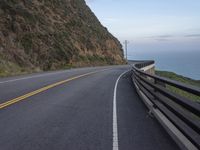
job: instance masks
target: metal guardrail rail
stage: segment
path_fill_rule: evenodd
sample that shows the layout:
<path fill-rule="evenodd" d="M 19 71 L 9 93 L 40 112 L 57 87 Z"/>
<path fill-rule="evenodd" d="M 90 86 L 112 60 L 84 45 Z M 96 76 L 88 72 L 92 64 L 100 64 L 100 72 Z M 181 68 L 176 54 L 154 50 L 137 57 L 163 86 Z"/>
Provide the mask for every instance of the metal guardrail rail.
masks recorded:
<path fill-rule="evenodd" d="M 177 143 L 181 149 L 185 149 L 196 150 L 200 149 L 200 103 L 191 100 L 178 94 L 171 91 L 166 87 L 169 85 L 200 97 L 200 89 L 196 87 L 191 86 L 172 80 L 154 75 L 149 74 L 141 70 L 144 67 L 154 64 L 154 61 L 146 61 L 144 62 L 139 62 L 133 66 L 133 73 L 132 77 L 133 81 L 136 86 L 138 93 L 143 99 L 147 99 L 150 110 L 154 112 L 158 112 L 164 117 L 157 118 L 165 128 L 172 137 Z M 153 114 L 158 117 L 159 115 Z M 170 124 L 166 125 L 166 123 L 167 122 Z"/>

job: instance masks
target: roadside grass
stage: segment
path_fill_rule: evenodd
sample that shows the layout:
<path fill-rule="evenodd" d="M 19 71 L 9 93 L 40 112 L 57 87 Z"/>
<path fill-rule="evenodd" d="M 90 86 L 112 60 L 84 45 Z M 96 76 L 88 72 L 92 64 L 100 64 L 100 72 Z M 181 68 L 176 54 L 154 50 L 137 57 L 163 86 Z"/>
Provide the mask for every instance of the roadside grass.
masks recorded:
<path fill-rule="evenodd" d="M 190 85 L 197 87 L 199 87 L 200 89 L 200 80 L 196 80 L 182 76 L 172 72 L 164 71 L 160 71 L 156 70 L 156 75 L 157 75 L 168 78 L 174 80 Z M 166 88 L 173 92 L 189 99 L 197 102 L 200 102 L 200 96 L 197 96 L 193 94 L 187 92 L 177 88 L 173 86 L 167 85 Z"/>
<path fill-rule="evenodd" d="M 4 77 L 13 76 L 27 74 L 37 72 L 41 71 L 40 70 L 39 68 L 33 68 L 21 67 L 18 65 L 9 61 L 6 61 L 2 59 L 1 58 L 0 56 L 0 77 Z"/>

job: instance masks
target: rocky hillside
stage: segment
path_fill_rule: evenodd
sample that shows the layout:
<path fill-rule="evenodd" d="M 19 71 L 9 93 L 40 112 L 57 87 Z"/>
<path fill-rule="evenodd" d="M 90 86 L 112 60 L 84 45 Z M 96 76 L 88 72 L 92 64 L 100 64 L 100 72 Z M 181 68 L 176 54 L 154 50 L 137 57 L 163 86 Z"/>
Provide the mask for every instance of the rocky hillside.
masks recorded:
<path fill-rule="evenodd" d="M 106 28 L 101 25 L 101 24 L 86 4 L 84 0 L 0 0 L 0 71 L 0 75 L 15 74 L 22 72 L 59 69 L 70 67 L 111 64 L 122 64 L 124 61 L 122 47 L 118 40 L 109 33 Z"/>

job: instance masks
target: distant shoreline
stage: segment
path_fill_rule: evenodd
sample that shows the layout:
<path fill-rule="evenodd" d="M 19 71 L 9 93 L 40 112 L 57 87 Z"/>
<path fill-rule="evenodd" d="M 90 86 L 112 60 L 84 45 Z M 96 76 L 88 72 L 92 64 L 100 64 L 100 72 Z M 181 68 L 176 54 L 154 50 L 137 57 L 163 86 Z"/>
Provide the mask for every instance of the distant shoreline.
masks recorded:
<path fill-rule="evenodd" d="M 188 84 L 195 86 L 196 86 L 200 87 L 200 80 L 192 79 L 192 78 L 177 74 L 177 73 L 171 71 L 167 71 L 159 70 L 156 69 L 156 75 L 157 75 L 168 78 L 174 80 L 182 82 Z"/>

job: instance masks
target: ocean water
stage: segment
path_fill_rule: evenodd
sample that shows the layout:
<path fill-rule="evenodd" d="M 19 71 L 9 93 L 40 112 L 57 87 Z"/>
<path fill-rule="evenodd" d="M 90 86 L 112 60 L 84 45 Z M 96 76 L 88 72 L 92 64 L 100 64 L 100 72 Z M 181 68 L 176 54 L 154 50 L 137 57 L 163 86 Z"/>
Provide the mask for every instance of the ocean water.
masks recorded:
<path fill-rule="evenodd" d="M 156 65 L 156 69 L 161 70 L 170 71 L 193 79 L 200 80 L 200 51 L 174 51 L 166 52 L 168 51 L 165 51 L 161 52 L 134 52 L 129 57 L 129 59 L 136 60 L 155 60 Z"/>

